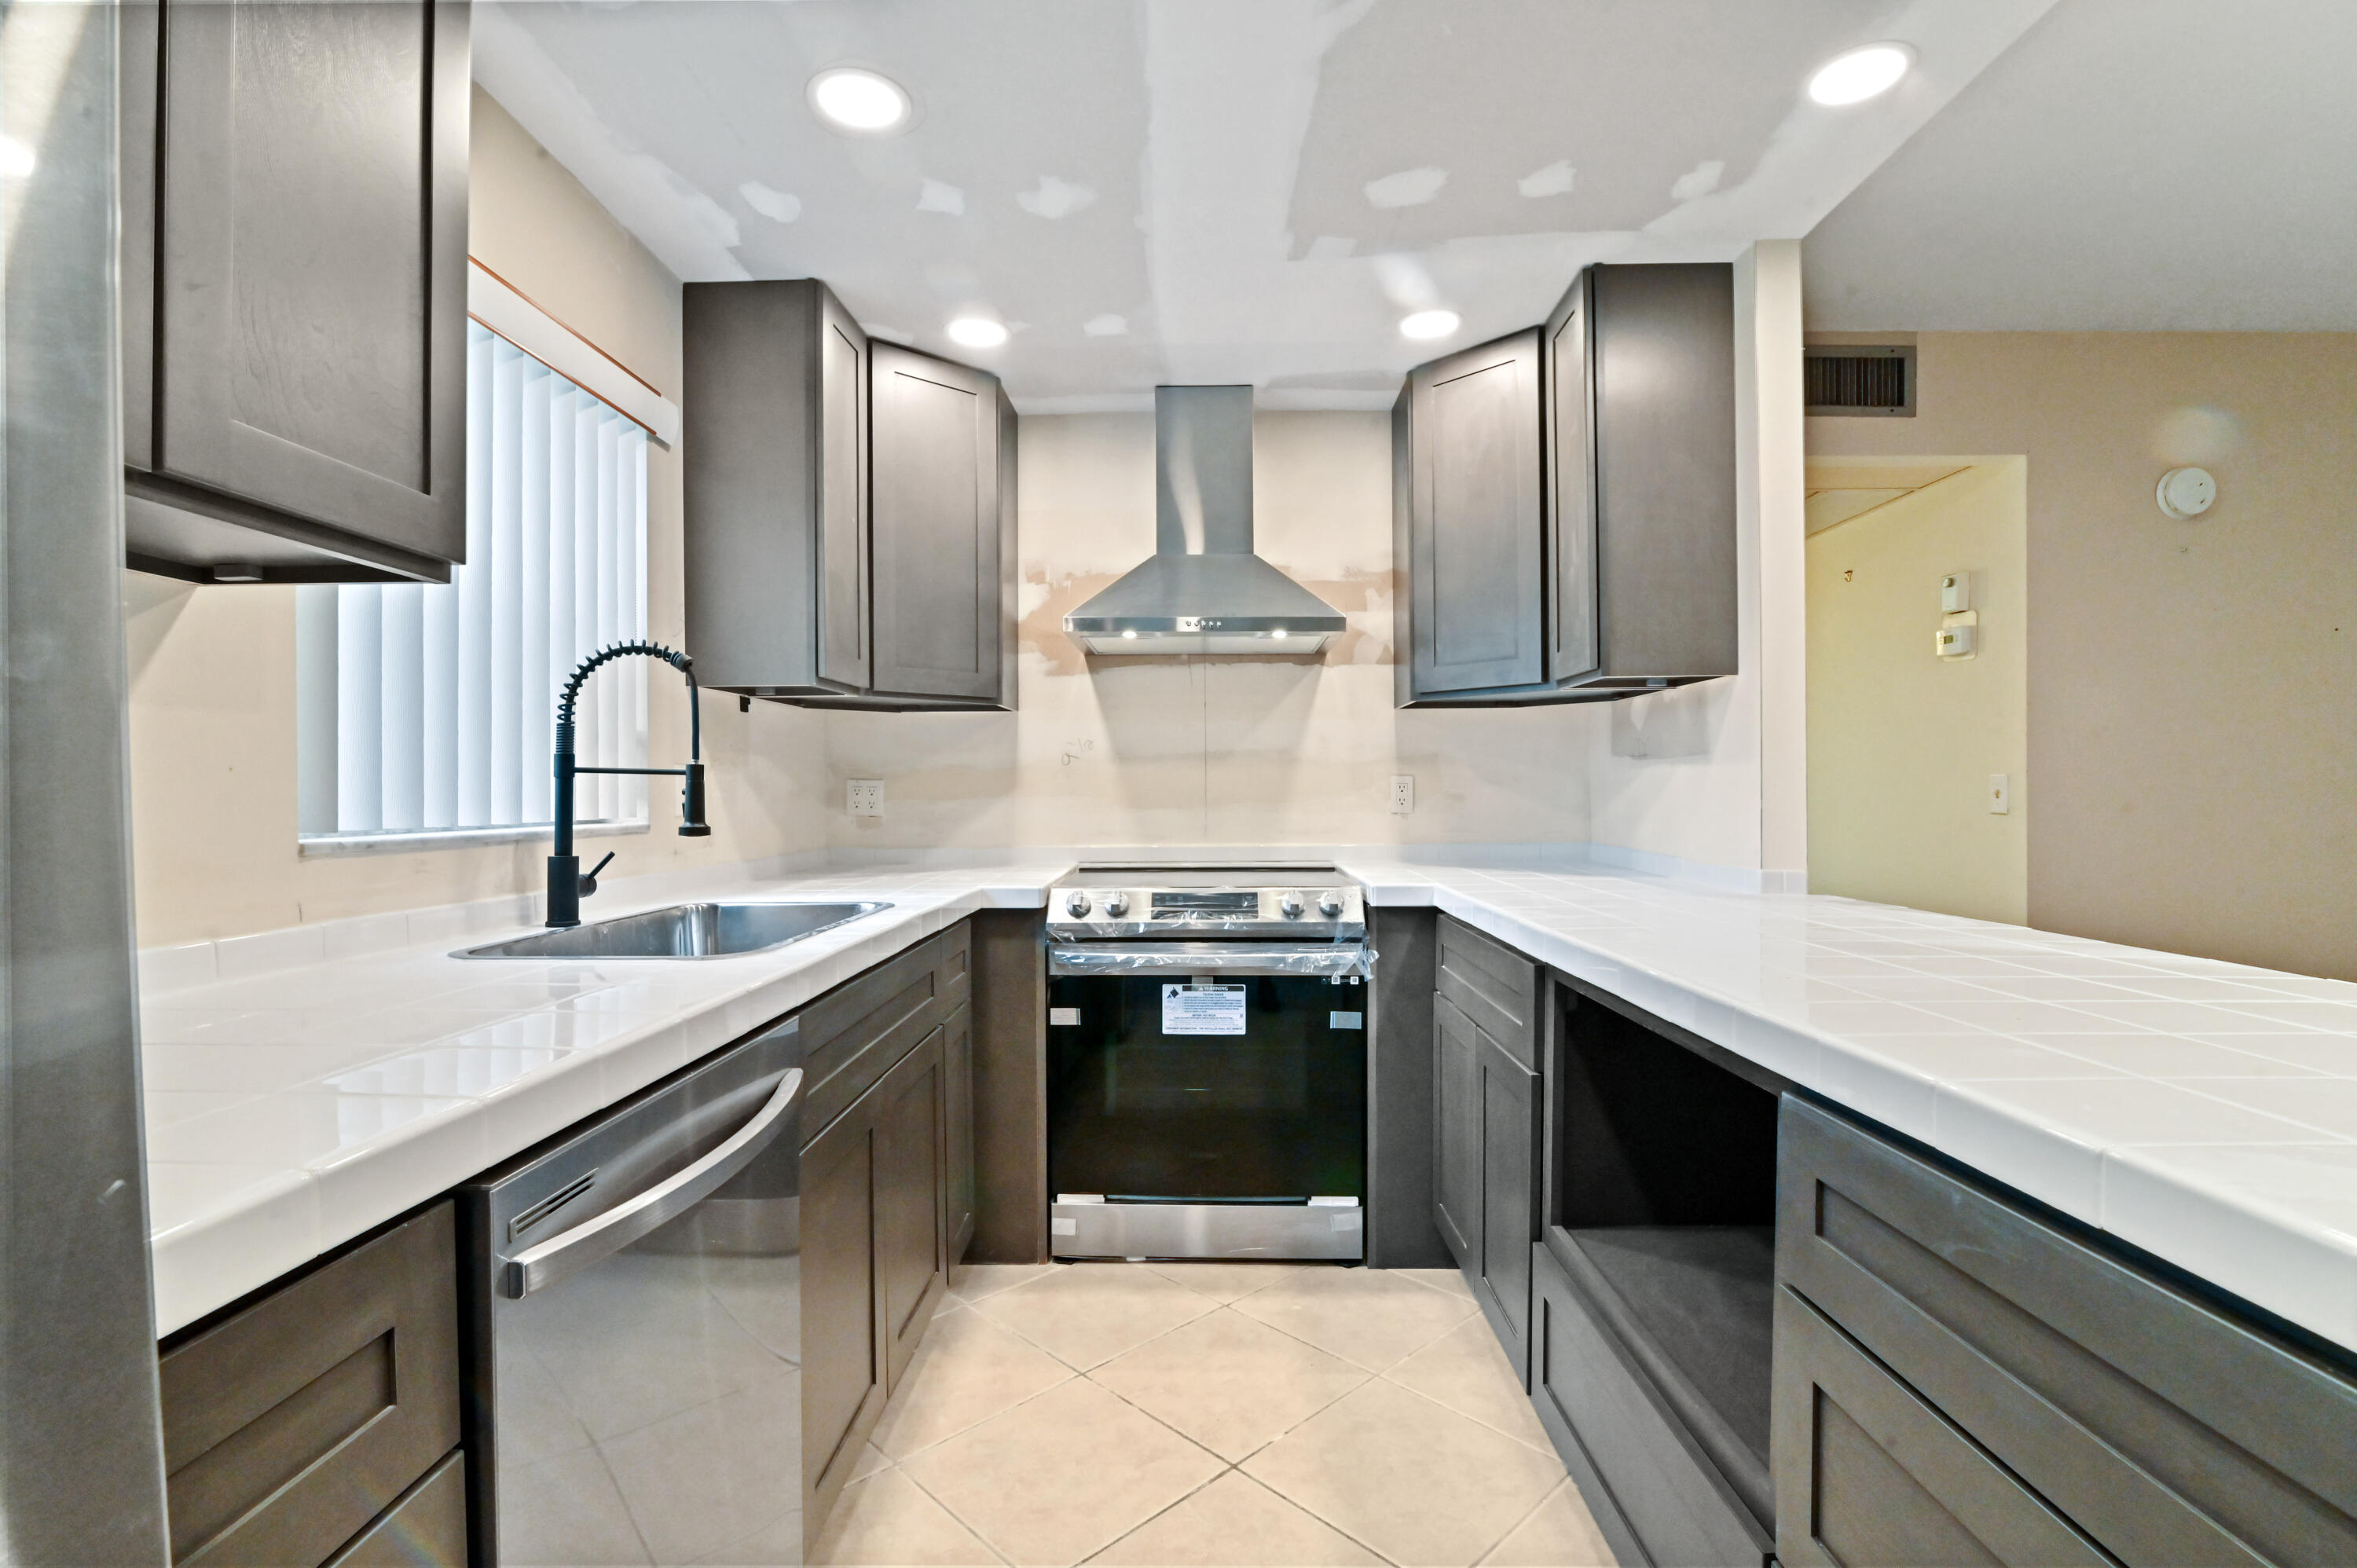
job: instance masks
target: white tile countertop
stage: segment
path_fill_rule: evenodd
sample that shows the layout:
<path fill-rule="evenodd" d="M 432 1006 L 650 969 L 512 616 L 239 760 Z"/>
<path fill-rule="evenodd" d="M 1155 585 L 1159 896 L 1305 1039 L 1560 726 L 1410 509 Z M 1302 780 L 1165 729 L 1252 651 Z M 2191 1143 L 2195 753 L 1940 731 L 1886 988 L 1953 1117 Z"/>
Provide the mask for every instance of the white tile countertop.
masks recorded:
<path fill-rule="evenodd" d="M 1581 863 L 1574 851 L 1536 848 L 1439 863 L 1376 851 L 1330 851 L 1378 906 L 1430 905 L 2345 1347 L 2357 1348 L 2357 986 L 1835 897 L 1768 893 Z M 770 952 L 725 960 L 465 962 L 448 950 L 526 929 L 520 902 L 310 929 L 143 956 L 143 1030 L 159 1332 L 186 1324 L 983 908 L 1038 908 L 1072 855 L 1033 851 L 1002 864 L 864 865 L 768 876 L 714 871 L 705 888 L 665 885 L 662 897 L 601 897 L 598 919 L 694 896 L 887 899 L 889 910 Z"/>

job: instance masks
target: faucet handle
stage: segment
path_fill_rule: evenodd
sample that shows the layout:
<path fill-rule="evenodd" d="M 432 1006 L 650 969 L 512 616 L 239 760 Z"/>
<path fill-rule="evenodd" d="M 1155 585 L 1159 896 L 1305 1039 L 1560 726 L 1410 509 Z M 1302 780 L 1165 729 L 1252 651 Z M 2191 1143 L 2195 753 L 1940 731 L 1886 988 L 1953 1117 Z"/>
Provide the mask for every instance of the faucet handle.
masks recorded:
<path fill-rule="evenodd" d="M 585 897 L 593 895 L 597 891 L 597 876 L 615 857 L 615 852 L 608 852 L 587 873 L 579 876 L 578 896 Z"/>

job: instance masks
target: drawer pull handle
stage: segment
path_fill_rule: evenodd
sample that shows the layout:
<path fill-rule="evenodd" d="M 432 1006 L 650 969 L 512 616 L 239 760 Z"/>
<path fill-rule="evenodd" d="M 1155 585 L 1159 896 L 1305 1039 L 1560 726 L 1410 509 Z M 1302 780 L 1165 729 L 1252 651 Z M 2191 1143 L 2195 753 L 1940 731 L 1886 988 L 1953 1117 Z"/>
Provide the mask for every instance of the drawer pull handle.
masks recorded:
<path fill-rule="evenodd" d="M 800 1090 L 803 1076 L 801 1069 L 789 1069 L 762 1108 L 725 1142 L 691 1165 L 638 1196 L 515 1256 L 507 1263 L 505 1293 L 516 1300 L 570 1277 L 688 1210 L 740 1172 L 775 1141 Z"/>

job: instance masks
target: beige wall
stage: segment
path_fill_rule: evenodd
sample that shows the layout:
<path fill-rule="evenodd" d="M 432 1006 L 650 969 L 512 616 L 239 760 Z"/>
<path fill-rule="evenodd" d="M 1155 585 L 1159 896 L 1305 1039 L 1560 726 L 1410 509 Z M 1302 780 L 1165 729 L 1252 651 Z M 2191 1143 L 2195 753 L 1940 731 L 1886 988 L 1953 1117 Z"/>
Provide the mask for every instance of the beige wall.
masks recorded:
<path fill-rule="evenodd" d="M 831 840 L 851 845 L 1348 843 L 1579 841 L 1587 838 L 1589 710 L 1400 712 L 1393 706 L 1389 418 L 1378 413 L 1261 413 L 1255 419 L 1255 527 L 1259 553 L 1347 614 L 1351 628 L 1315 660 L 1090 660 L 1061 632 L 1062 617 L 1154 550 L 1154 438 L 1150 413 L 1028 416 L 1019 424 L 1022 605 L 1019 711 L 1006 714 L 828 715 Z M 879 822 L 842 812 L 842 779 L 883 779 L 888 813 Z M 1405 818 L 1389 813 L 1389 778 L 1397 772 L 1415 778 L 1415 811 Z"/>
<path fill-rule="evenodd" d="M 1809 832 L 1811 890 L 2018 924 L 2027 921 L 2026 607 L 2024 462 L 1998 457 L 1809 537 L 1807 542 Z M 1970 571 L 1977 647 L 1973 656 L 1943 660 L 1933 652 L 1932 633 L 1943 622 L 1938 577 L 1950 571 Z M 2008 776 L 2011 810 L 2000 816 L 1988 811 L 1988 776 Z"/>
<path fill-rule="evenodd" d="M 1919 337 L 1920 412 L 1916 419 L 1811 419 L 1809 454 L 1999 453 L 2027 456 L 2029 621 L 2027 809 L 2029 918 L 2041 928 L 2357 980 L 2357 334 L 1939 334 Z M 2179 523 L 2162 516 L 2152 497 L 2159 473 L 2195 461 L 2217 474 L 2220 500 L 2204 518 Z"/>
<path fill-rule="evenodd" d="M 297 854 L 292 587 L 200 587 L 126 573 L 135 890 L 140 942 L 153 946 L 231 935 L 314 920 L 500 895 L 539 886 L 545 841 L 470 849 L 326 858 Z M 671 396 L 679 391 L 680 285 L 479 89 L 474 98 L 469 250 L 541 306 Z M 609 841 L 619 875 L 769 855 L 823 843 L 823 824 L 813 803 L 823 780 L 823 727 L 814 715 L 764 703 L 744 715 L 725 696 L 704 704 L 712 838 L 676 837 L 676 792 L 654 788 L 654 832 Z M 651 634 L 674 643 L 683 636 L 678 454 L 649 449 Z M 651 681 L 651 747 L 658 765 L 684 753 L 686 712 L 676 682 Z"/>

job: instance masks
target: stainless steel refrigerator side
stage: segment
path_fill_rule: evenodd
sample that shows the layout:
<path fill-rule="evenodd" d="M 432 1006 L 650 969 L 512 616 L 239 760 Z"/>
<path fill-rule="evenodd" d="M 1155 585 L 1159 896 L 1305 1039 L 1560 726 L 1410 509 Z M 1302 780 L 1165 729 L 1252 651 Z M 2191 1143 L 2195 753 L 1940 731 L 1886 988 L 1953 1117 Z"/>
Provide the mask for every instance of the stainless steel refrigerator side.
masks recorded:
<path fill-rule="evenodd" d="M 5 451 L 0 453 L 0 610 L 6 679 L 0 694 L 0 1560 L 9 1563 L 164 1564 L 168 1559 L 140 1101 L 128 835 L 124 649 L 120 605 L 124 548 L 116 300 L 116 10 L 111 4 L 9 5 L 0 21 L 0 317 L 5 317 Z"/>

